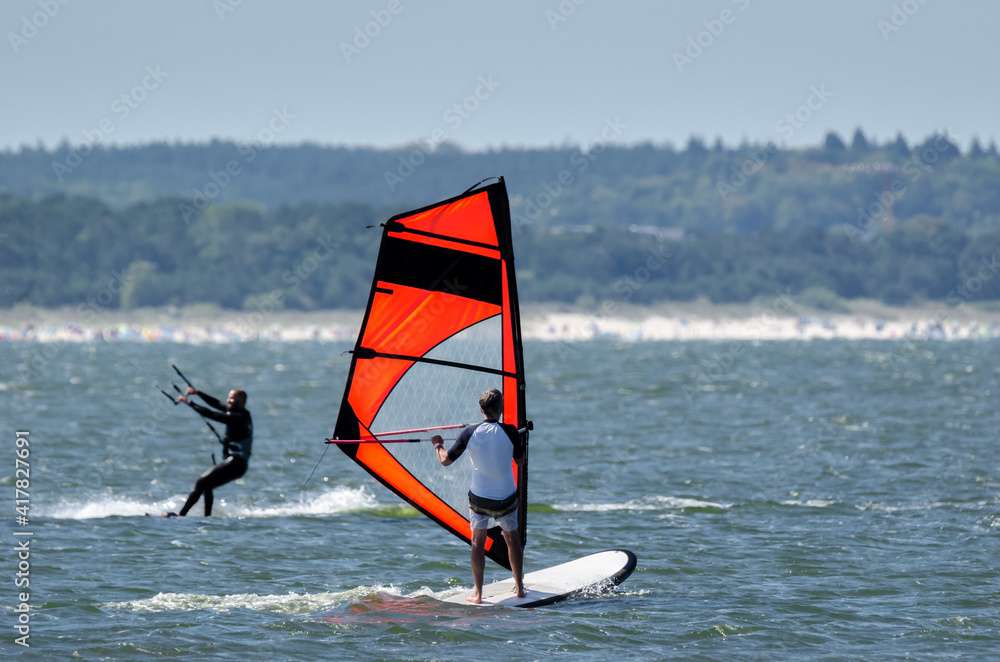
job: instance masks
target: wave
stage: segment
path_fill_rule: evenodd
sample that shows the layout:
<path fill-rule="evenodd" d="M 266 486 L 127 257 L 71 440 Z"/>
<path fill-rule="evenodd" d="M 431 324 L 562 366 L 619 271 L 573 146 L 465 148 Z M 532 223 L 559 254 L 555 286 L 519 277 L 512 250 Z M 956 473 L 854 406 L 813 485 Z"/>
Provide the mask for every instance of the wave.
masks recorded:
<path fill-rule="evenodd" d="M 151 598 L 108 603 L 104 604 L 104 608 L 135 611 L 148 613 L 205 610 L 219 612 L 227 612 L 237 609 L 299 614 L 315 612 L 362 600 L 374 595 L 383 594 L 399 596 L 400 590 L 393 586 L 374 585 L 357 587 L 345 591 L 312 593 L 290 593 L 270 595 L 250 593 L 223 595 L 218 596 L 192 593 L 159 593 Z"/>
<path fill-rule="evenodd" d="M 983 528 L 990 530 L 995 529 L 1000 530 L 1000 515 L 992 515 L 982 519 L 979 523 Z"/>
<path fill-rule="evenodd" d="M 730 509 L 732 504 L 725 504 L 692 498 L 667 496 L 651 496 L 622 502 L 594 503 L 575 503 L 553 504 L 553 509 L 561 511 L 588 512 L 637 511 L 667 511 L 676 510 L 688 512 L 721 512 Z"/>
<path fill-rule="evenodd" d="M 301 497 L 295 502 L 280 505 L 264 507 L 242 507 L 234 506 L 226 509 L 225 515 L 237 517 L 264 518 L 298 516 L 319 516 L 376 509 L 379 505 L 374 496 L 365 487 L 357 488 L 338 487 L 313 497 Z"/>
<path fill-rule="evenodd" d="M 317 495 L 303 496 L 298 499 L 280 504 L 263 506 L 254 504 L 229 503 L 217 498 L 213 516 L 237 518 L 265 518 L 299 516 L 324 516 L 361 511 L 375 511 L 386 508 L 365 488 L 338 487 Z M 83 501 L 63 501 L 53 507 L 38 507 L 38 515 L 45 518 L 79 520 L 115 517 L 134 517 L 152 513 L 175 511 L 181 507 L 187 495 L 181 495 L 162 500 L 145 501 L 113 496 Z M 193 515 L 200 515 L 201 507 L 199 502 L 192 511 Z"/>
<path fill-rule="evenodd" d="M 796 499 L 777 501 L 754 501 L 732 504 L 715 502 L 686 497 L 660 496 L 652 496 L 622 502 L 588 503 L 571 502 L 548 505 L 536 504 L 529 506 L 529 512 L 546 512 L 565 511 L 578 512 L 653 511 L 677 511 L 693 513 L 702 512 L 710 513 L 727 511 L 733 508 L 754 507 L 772 508 L 778 506 L 809 509 L 850 508 L 860 511 L 881 512 L 888 513 L 950 509 L 962 511 L 980 511 L 996 506 L 1000 499 L 957 501 L 922 501 L 907 503 L 886 503 L 870 501 L 855 504 L 826 498 Z"/>
<path fill-rule="evenodd" d="M 780 501 L 781 505 L 797 507 L 814 508 L 826 508 L 837 504 L 837 502 L 829 499 L 808 499 L 804 500 L 788 500 Z"/>
<path fill-rule="evenodd" d="M 436 592 L 425 586 L 404 595 L 397 586 L 376 584 L 359 586 L 348 590 L 311 593 L 258 594 L 250 593 L 215 595 L 188 593 L 160 592 L 150 598 L 103 603 L 102 608 L 148 613 L 199 611 L 229 612 L 240 609 L 289 614 L 311 614 L 319 612 L 340 611 L 342 615 L 328 615 L 327 620 L 340 623 L 373 621 L 378 622 L 392 621 L 391 613 L 402 614 L 439 616 L 442 609 L 455 609 L 464 613 L 464 604 L 457 607 L 437 603 L 469 592 L 472 588 L 467 586 L 452 587 Z M 608 582 L 596 585 L 574 595 L 575 599 L 606 598 L 609 592 L 621 597 L 646 597 L 652 593 L 646 589 L 624 590 Z"/>
<path fill-rule="evenodd" d="M 126 498 L 106 497 L 88 501 L 63 501 L 52 507 L 41 506 L 36 509 L 37 515 L 42 518 L 80 520 L 113 517 L 121 517 L 142 516 L 148 513 L 155 513 L 176 510 L 183 504 L 184 497 L 175 497 L 159 501 L 143 501 Z"/>
<path fill-rule="evenodd" d="M 952 509 L 962 511 L 979 511 L 996 505 L 997 500 L 988 500 L 950 501 L 921 501 L 906 503 L 887 503 L 872 501 L 867 501 L 854 506 L 857 510 L 875 512 L 891 513 L 936 510 L 937 509 Z"/>

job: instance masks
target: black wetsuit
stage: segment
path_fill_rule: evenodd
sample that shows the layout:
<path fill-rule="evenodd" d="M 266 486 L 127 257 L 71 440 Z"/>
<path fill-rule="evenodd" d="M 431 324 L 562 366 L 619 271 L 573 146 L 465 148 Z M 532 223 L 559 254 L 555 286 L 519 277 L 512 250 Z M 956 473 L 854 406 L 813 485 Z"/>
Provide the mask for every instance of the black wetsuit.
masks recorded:
<path fill-rule="evenodd" d="M 188 405 L 198 413 L 206 418 L 225 424 L 226 428 L 222 443 L 224 460 L 199 477 L 179 514 L 184 517 L 200 497 L 204 496 L 204 515 L 210 517 L 214 500 L 213 490 L 227 483 L 238 479 L 246 473 L 253 443 L 253 424 L 250 412 L 244 408 L 230 410 L 217 399 L 199 390 L 196 394 L 210 407 L 203 406 L 192 402 Z"/>

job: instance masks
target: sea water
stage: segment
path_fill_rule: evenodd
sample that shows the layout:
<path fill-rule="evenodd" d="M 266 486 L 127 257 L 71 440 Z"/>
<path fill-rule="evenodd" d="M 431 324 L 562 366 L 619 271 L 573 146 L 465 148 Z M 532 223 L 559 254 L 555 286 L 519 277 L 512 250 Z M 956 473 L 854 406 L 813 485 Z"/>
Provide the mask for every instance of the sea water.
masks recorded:
<path fill-rule="evenodd" d="M 602 549 L 625 547 L 640 558 L 636 572 L 618 589 L 535 610 L 489 609 L 443 604 L 434 596 L 469 587 L 468 547 L 399 501 L 335 448 L 322 455 L 334 423 L 348 366 L 347 344 L 334 342 L 238 342 L 208 345 L 126 342 L 0 344 L 0 418 L 6 439 L 0 447 L 0 530 L 7 553 L 0 556 L 3 651 L 31 658 L 140 659 L 464 659 L 863 658 L 944 656 L 983 659 L 1000 656 L 1000 369 L 998 341 L 595 342 L 527 342 L 528 415 L 533 421 L 527 570 L 553 565 Z M 192 411 L 171 405 L 158 390 L 178 381 L 169 364 L 177 362 L 200 387 L 221 397 L 231 386 L 247 389 L 256 433 L 251 469 L 242 480 L 217 490 L 215 517 L 203 519 L 200 504 L 184 520 L 143 516 L 178 507 L 219 446 Z M 15 532 L 30 531 L 30 649 L 15 644 L 20 589 L 12 581 L 18 568 Z M 15 435 L 30 432 L 29 520 L 15 522 Z M 492 565 L 488 580 L 508 576 Z"/>

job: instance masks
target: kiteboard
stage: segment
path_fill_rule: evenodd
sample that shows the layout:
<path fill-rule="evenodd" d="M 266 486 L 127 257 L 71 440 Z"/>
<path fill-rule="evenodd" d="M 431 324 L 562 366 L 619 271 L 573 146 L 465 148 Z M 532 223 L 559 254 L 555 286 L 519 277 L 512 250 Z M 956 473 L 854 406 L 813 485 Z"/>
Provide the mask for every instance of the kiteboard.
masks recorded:
<path fill-rule="evenodd" d="M 528 573 L 524 576 L 525 596 L 520 598 L 514 594 L 513 578 L 488 584 L 483 587 L 482 602 L 478 604 L 467 603 L 468 590 L 442 598 L 443 602 L 489 607 L 516 607 L 527 608 L 538 607 L 558 602 L 576 595 L 602 592 L 625 581 L 635 569 L 637 560 L 634 554 L 627 550 L 608 550 L 592 554 L 561 564 Z"/>

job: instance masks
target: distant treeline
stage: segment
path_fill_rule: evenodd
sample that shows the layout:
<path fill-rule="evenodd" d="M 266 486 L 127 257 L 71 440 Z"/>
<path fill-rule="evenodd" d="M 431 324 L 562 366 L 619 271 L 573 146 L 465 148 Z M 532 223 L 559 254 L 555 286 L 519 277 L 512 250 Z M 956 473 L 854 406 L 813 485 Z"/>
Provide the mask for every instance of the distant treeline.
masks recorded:
<path fill-rule="evenodd" d="M 217 141 L 199 144 L 153 144 L 132 147 L 62 146 L 53 150 L 28 148 L 0 153 L 0 192 L 38 199 L 54 193 L 92 196 L 118 208 L 165 197 L 184 197 L 199 209 L 223 202 L 256 202 L 270 209 L 304 202 L 359 203 L 385 212 L 415 207 L 459 193 L 480 178 L 503 174 L 507 178 L 515 221 L 533 226 L 568 225 L 675 227 L 697 232 L 748 232 L 848 225 L 863 231 L 925 215 L 975 233 L 1000 227 L 1000 159 L 995 145 L 974 142 L 963 150 L 944 135 L 933 135 L 912 145 L 901 137 L 879 144 L 858 130 L 847 140 L 831 132 L 821 146 L 783 150 L 771 144 L 728 146 L 692 138 L 683 149 L 653 144 L 624 145 L 602 144 L 587 150 L 570 147 L 465 152 L 446 143 L 389 150 L 308 145 L 266 146 Z M 604 134 L 614 138 L 621 129 Z"/>
<path fill-rule="evenodd" d="M 518 220 L 514 229 L 520 291 L 525 300 L 596 304 L 607 300 L 643 303 L 700 297 L 726 303 L 780 295 L 804 295 L 810 304 L 835 307 L 839 298 L 872 297 L 894 304 L 923 299 L 973 300 L 1000 299 L 1000 217 L 982 205 L 989 197 L 996 203 L 996 174 L 989 186 L 968 182 L 993 167 L 952 156 L 958 163 L 948 175 L 962 192 L 981 186 L 983 197 L 964 199 L 954 192 L 948 205 L 899 220 L 900 201 L 909 197 L 911 208 L 933 206 L 937 169 L 914 165 L 908 189 L 888 188 L 884 198 L 876 201 L 863 222 L 777 219 L 747 227 L 705 220 L 704 227 L 677 229 L 666 214 L 661 225 L 612 223 L 562 224 Z M 162 198 L 118 208 L 90 196 L 51 195 L 40 199 L 0 194 L 0 307 L 23 303 L 44 306 L 81 305 L 113 309 L 209 302 L 228 308 L 262 310 L 361 307 L 367 295 L 380 231 L 364 227 L 385 219 L 387 210 L 362 204 L 312 202 L 271 207 L 243 203 L 194 203 L 188 198 Z M 857 177 L 835 170 L 796 174 L 802 187 L 786 190 L 787 204 L 814 204 L 811 196 L 830 199 L 829 188 L 857 183 Z M 673 203 L 687 206 L 700 197 L 697 189 Z M 742 186 L 750 188 L 751 172 Z"/>

